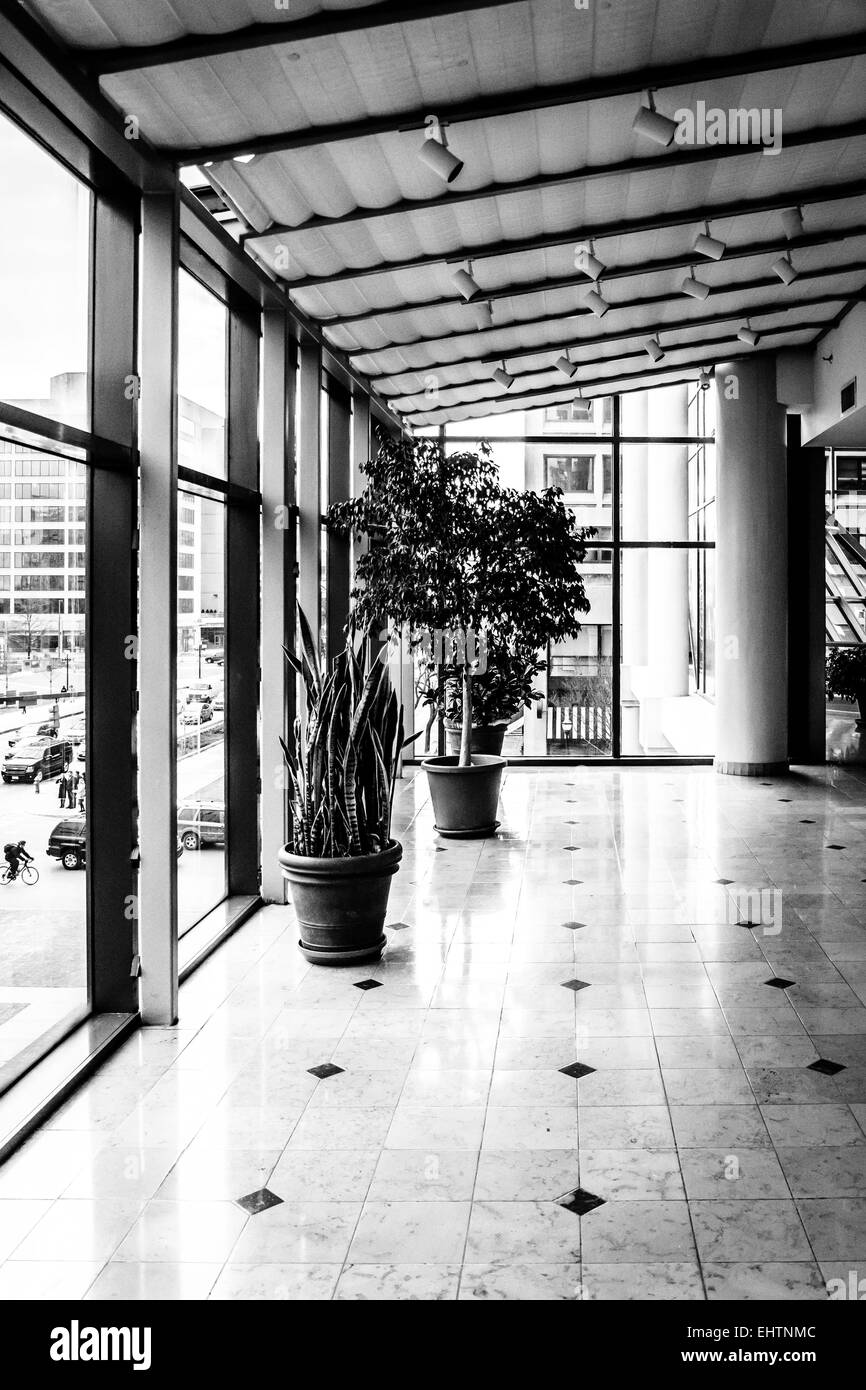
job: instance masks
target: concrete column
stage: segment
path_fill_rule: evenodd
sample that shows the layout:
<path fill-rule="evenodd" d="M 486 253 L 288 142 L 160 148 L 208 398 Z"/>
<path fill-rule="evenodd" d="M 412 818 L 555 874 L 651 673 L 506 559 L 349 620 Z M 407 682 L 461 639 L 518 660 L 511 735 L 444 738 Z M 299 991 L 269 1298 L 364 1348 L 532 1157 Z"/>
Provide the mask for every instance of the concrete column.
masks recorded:
<path fill-rule="evenodd" d="M 321 531 L 321 354 L 319 345 L 311 339 L 303 339 L 300 346 L 298 440 L 297 504 L 299 511 L 299 601 L 318 646 L 320 629 Z"/>
<path fill-rule="evenodd" d="M 721 773 L 756 776 L 788 770 L 787 670 L 787 525 L 785 409 L 777 402 L 775 360 L 771 355 L 719 364 L 716 369 L 717 409 L 717 534 L 716 569 L 717 667 L 717 735 L 716 768 Z"/>
<path fill-rule="evenodd" d="M 175 196 L 152 194 L 142 200 L 141 279 L 141 393 L 139 424 L 140 480 L 139 760 L 142 771 L 139 784 L 140 901 L 141 1009 L 145 1024 L 171 1025 L 177 1020 L 178 977 L 177 936 L 176 658 L 177 567 L 176 546 L 177 508 L 176 398 L 178 219 Z"/>
<path fill-rule="evenodd" d="M 822 765 L 826 760 L 825 631 L 826 539 L 825 516 L 825 454 L 822 448 L 801 448 L 801 417 L 793 413 L 787 417 L 789 575 L 789 675 L 788 688 L 789 728 L 789 755 L 793 763 Z"/>
<path fill-rule="evenodd" d="M 267 309 L 263 315 L 261 447 L 262 537 L 261 662 L 261 724 L 266 752 L 262 753 L 261 781 L 261 894 L 266 902 L 285 903 L 285 884 L 276 858 L 287 837 L 287 781 L 279 755 L 277 736 L 286 734 L 288 722 L 288 687 L 290 680 L 282 648 L 291 641 L 293 621 L 292 604 L 294 581 L 291 574 L 294 488 L 289 449 L 292 424 L 287 406 L 288 353 L 286 317 L 283 310 Z"/>

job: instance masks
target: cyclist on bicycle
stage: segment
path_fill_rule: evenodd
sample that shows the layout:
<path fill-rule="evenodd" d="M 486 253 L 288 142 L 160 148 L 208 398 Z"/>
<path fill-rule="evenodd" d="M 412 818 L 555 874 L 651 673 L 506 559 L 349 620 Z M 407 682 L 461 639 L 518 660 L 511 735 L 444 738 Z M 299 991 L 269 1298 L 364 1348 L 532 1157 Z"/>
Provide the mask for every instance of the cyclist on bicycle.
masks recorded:
<path fill-rule="evenodd" d="M 9 866 L 9 881 L 11 882 L 18 876 L 22 863 L 32 863 L 33 857 L 25 850 L 25 840 L 15 843 L 7 843 L 4 847 L 4 854 Z"/>

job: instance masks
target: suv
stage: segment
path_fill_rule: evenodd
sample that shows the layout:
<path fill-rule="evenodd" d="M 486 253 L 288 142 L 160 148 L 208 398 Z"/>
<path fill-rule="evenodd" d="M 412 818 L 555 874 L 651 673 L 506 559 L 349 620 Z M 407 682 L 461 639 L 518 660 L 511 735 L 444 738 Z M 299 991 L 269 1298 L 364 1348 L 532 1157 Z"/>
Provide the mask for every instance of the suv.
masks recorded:
<path fill-rule="evenodd" d="M 85 867 L 86 857 L 86 821 L 84 817 L 62 820 L 53 829 L 48 839 L 47 852 L 49 857 L 59 859 L 65 869 L 72 870 Z"/>
<path fill-rule="evenodd" d="M 223 845 L 225 841 L 225 808 L 223 804 L 206 803 L 196 805 L 190 804 L 180 807 L 178 814 L 178 832 L 184 849 L 190 851 L 198 850 L 208 845 Z"/>
<path fill-rule="evenodd" d="M 59 859 L 65 870 L 73 870 L 86 867 L 86 819 L 81 817 L 60 821 L 50 834 L 47 849 L 48 857 Z M 178 859 L 183 851 L 183 844 L 178 836 L 176 852 Z"/>
<path fill-rule="evenodd" d="M 45 741 L 40 743 L 29 742 L 7 754 L 2 767 L 2 782 L 18 781 L 35 782 L 38 773 L 44 780 L 59 774 L 71 763 L 73 756 L 73 745 L 65 741 Z"/>

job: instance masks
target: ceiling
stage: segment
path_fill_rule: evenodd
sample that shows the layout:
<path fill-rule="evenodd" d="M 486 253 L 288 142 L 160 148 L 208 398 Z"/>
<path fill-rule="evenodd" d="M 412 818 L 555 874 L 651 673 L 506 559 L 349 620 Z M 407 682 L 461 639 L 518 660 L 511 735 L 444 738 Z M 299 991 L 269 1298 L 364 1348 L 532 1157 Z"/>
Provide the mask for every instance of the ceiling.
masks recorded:
<path fill-rule="evenodd" d="M 291 0 L 284 7 L 272 0 L 66 0 L 32 0 L 26 6 L 123 113 L 137 115 L 144 138 L 179 166 L 202 170 L 185 181 L 207 183 L 235 213 L 245 248 L 285 283 L 293 300 L 414 427 L 570 399 L 578 383 L 588 396 L 676 379 L 731 356 L 811 344 L 866 288 L 866 6 L 859 0 L 642 0 L 442 0 Z M 754 144 L 655 144 L 631 127 L 651 86 L 660 112 L 747 109 L 781 112 L 781 150 L 768 154 Z M 463 170 L 448 185 L 418 158 L 429 115 L 438 117 Z M 575 267 L 575 249 L 590 240 L 605 269 L 600 289 L 611 309 L 599 320 L 583 304 L 593 281 Z M 460 297 L 451 276 L 466 261 L 492 312 L 492 327 L 478 329 L 477 308 Z M 728 249 L 718 262 L 692 250 L 705 221 Z M 698 301 L 680 290 L 690 265 L 711 293 Z M 802 207 L 802 234 L 786 238 L 781 213 Z M 789 253 L 798 277 L 786 286 L 770 267 Z M 570 383 L 553 365 L 566 348 L 579 371 Z M 666 357 L 654 367 L 642 344 L 657 335 Z M 745 321 L 761 336 L 754 350 L 736 338 Z M 507 392 L 491 375 L 503 360 L 514 382 Z"/>

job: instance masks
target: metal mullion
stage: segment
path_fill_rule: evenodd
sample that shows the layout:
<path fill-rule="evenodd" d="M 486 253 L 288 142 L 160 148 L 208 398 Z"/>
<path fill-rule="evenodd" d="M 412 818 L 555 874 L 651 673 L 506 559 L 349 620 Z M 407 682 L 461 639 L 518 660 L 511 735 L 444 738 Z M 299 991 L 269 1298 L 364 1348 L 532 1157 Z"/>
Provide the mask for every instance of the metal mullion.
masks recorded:
<path fill-rule="evenodd" d="M 621 754 L 621 520 L 621 438 L 620 434 L 621 416 L 621 403 L 619 395 L 613 395 L 612 478 L 611 482 L 612 500 L 611 516 L 612 542 L 612 707 L 611 752 L 613 761 L 619 761 Z"/>

